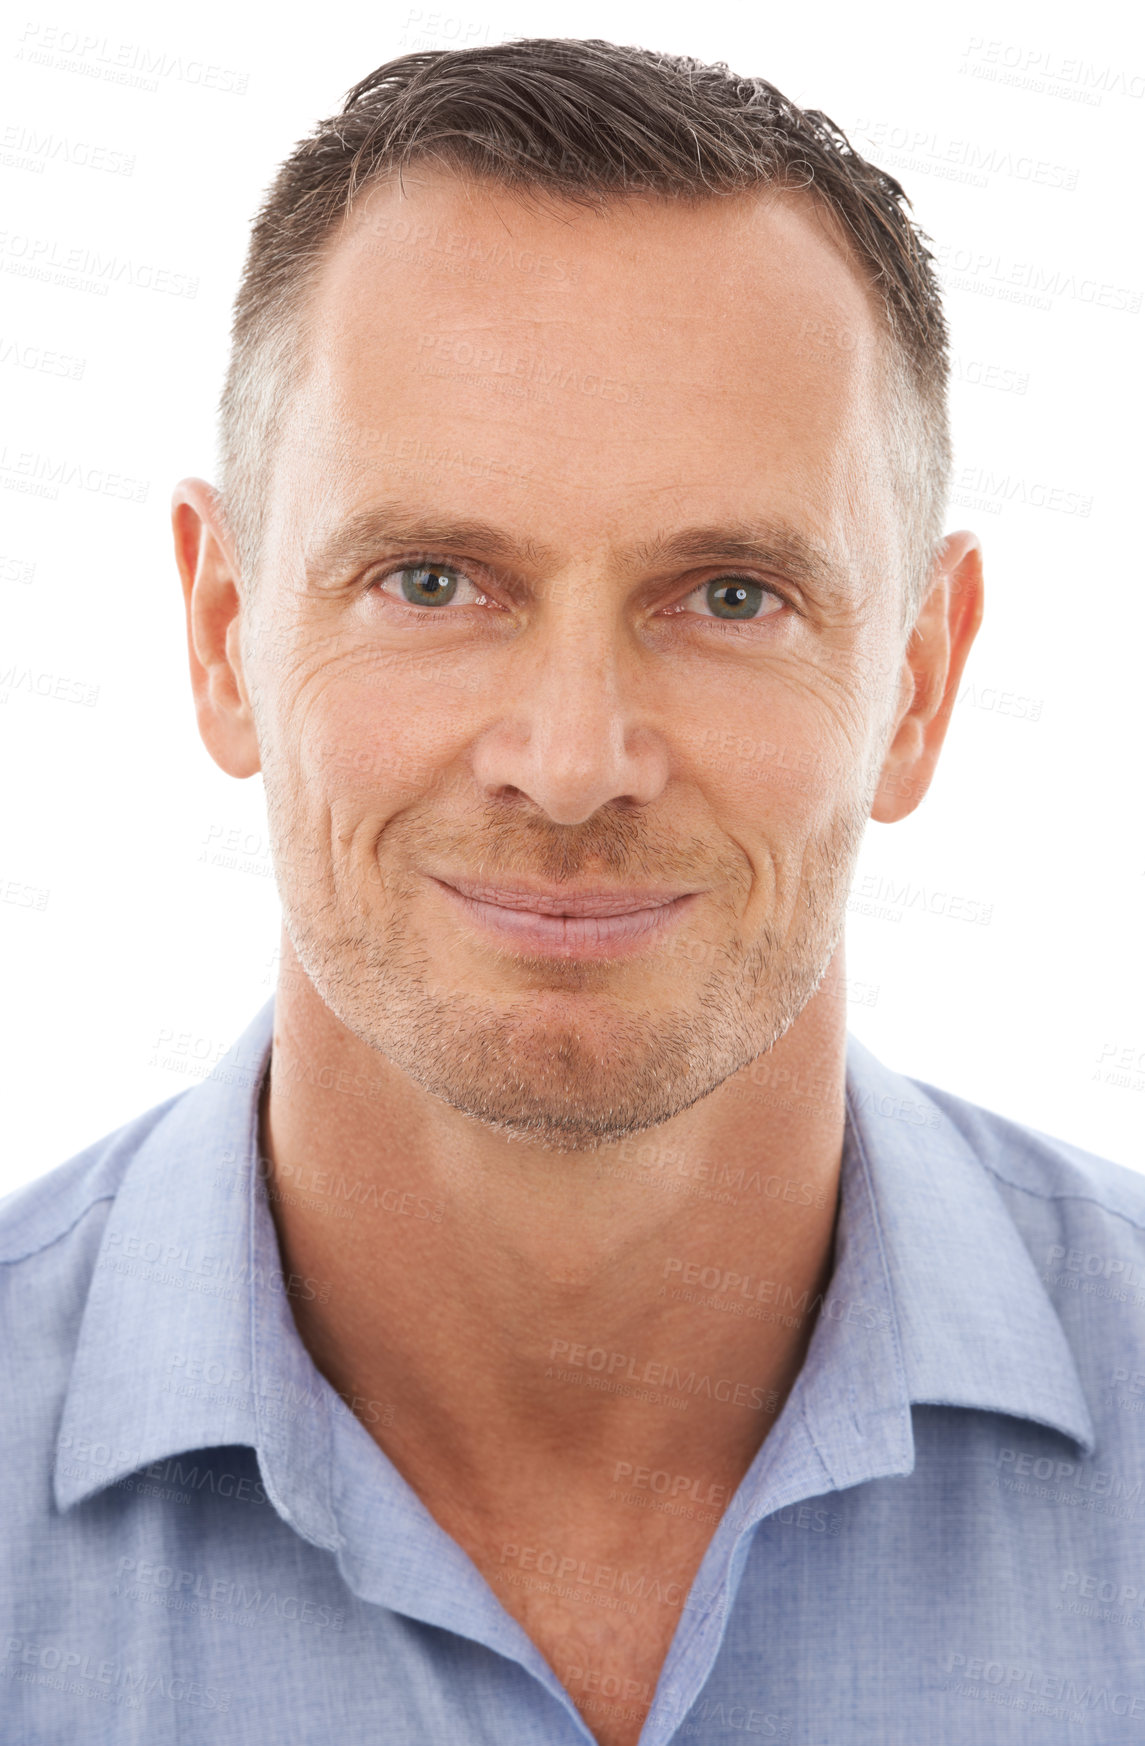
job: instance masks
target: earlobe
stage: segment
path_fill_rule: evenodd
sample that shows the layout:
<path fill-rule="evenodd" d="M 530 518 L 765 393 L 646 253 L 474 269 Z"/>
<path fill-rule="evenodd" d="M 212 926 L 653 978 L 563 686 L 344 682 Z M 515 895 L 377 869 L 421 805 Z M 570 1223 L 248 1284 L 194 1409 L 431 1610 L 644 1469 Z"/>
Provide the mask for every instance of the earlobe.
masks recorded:
<path fill-rule="evenodd" d="M 226 773 L 242 779 L 260 770 L 259 751 L 241 652 L 240 628 L 242 605 L 241 581 L 218 494 L 202 480 L 188 479 L 177 486 L 172 503 L 172 521 L 176 558 L 183 586 L 191 682 L 200 734 L 212 758 Z"/>
<path fill-rule="evenodd" d="M 886 754 L 870 817 L 880 822 L 896 822 L 913 812 L 929 788 L 947 730 L 965 663 L 981 622 L 983 607 L 982 551 L 976 535 L 967 531 L 946 536 L 930 588 L 904 654 L 901 678 L 903 703 Z"/>

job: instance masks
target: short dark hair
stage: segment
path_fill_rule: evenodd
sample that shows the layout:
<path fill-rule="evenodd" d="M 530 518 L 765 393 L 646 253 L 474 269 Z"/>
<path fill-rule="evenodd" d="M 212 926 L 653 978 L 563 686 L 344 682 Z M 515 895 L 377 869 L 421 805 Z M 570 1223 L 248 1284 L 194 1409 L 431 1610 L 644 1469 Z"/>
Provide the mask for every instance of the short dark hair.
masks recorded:
<path fill-rule="evenodd" d="M 856 153 L 843 132 L 820 110 L 803 110 L 763 79 L 738 76 L 726 66 L 601 41 L 536 38 L 460 50 L 416 53 L 388 61 L 351 89 L 340 114 L 320 123 L 283 163 L 256 218 L 234 315 L 231 360 L 219 410 L 223 500 L 243 570 L 254 570 L 262 539 L 262 495 L 273 436 L 305 356 L 299 332 L 306 300 L 333 233 L 365 188 L 416 163 L 433 161 L 461 175 L 588 204 L 641 193 L 698 200 L 765 187 L 803 192 L 828 213 L 880 309 L 889 346 L 887 436 L 898 452 L 894 472 L 907 530 L 906 607 L 913 620 L 940 540 L 951 462 L 947 394 L 949 367 L 947 332 L 932 257 L 899 183 Z"/>

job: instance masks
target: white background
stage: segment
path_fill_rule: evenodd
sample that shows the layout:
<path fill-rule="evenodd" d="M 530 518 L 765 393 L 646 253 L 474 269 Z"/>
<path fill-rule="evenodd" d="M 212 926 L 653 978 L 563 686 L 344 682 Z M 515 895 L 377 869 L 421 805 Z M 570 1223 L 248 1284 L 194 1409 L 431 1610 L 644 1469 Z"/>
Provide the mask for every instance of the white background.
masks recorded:
<path fill-rule="evenodd" d="M 1127 35 L 1130 7 L 848 5 L 673 5 L 662 0 L 533 0 L 525 7 L 452 0 L 459 10 L 346 3 L 289 13 L 242 0 L 172 9 L 89 2 L 12 12 L 1 36 L 3 213 L 0 252 L 0 719 L 6 778 L 0 870 L 5 1141 L 0 1188 L 18 1185 L 206 1073 L 272 991 L 278 923 L 259 782 L 225 778 L 197 740 L 187 680 L 181 602 L 166 518 L 171 484 L 188 472 L 213 476 L 214 408 L 249 220 L 278 161 L 359 77 L 398 53 L 527 35 L 596 36 L 726 62 L 833 116 L 863 151 L 903 180 L 921 223 L 948 253 L 944 277 L 957 361 L 953 406 L 959 477 L 949 523 L 984 535 L 989 606 L 933 792 L 911 821 L 869 829 L 857 890 L 879 896 L 850 919 L 851 1027 L 889 1064 L 1144 1171 L 1145 1051 L 1139 920 L 1145 877 L 1140 804 L 1143 613 L 1139 552 L 1142 258 L 1139 172 L 1145 104 L 1145 50 Z M 77 257 L 88 271 L 79 287 L 62 281 Z"/>

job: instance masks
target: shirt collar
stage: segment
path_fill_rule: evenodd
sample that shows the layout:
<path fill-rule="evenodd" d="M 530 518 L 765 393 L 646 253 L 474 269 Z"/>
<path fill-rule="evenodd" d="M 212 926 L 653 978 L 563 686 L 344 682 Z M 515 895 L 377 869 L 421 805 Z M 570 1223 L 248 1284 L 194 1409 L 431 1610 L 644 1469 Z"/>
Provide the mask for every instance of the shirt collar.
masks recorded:
<path fill-rule="evenodd" d="M 1058 1318 L 992 1178 L 946 1116 L 917 1085 L 886 1070 L 853 1039 L 848 1039 L 847 1108 L 833 1272 L 801 1370 L 779 1417 L 714 1533 L 688 1598 L 688 1614 L 670 1650 L 657 1691 L 657 1710 L 679 1720 L 698 1698 L 744 1569 L 756 1525 L 805 1500 L 914 1471 L 912 1404 L 942 1404 L 1025 1417 L 1058 1429 L 1092 1452 L 1095 1436 L 1074 1361 Z"/>
<path fill-rule="evenodd" d="M 283 1278 L 270 1210 L 257 1206 L 259 1096 L 271 1050 L 274 1004 L 270 999 L 206 1081 L 173 1103 L 132 1159 L 112 1207 L 85 1306 L 62 1417 L 54 1480 L 57 1505 L 63 1510 L 150 1463 L 193 1450 L 239 1444 L 256 1448 L 268 1495 L 281 1516 L 318 1545 L 341 1545 L 332 1498 L 333 1417 L 340 1404 L 307 1355 L 294 1325 L 288 1294 L 323 1291 L 323 1282 Z M 852 1038 L 848 1046 L 847 1138 L 835 1273 L 806 1363 L 779 1424 L 760 1450 L 770 1508 L 808 1494 L 808 1466 L 822 1468 L 823 1491 L 914 1466 L 909 1404 L 921 1402 L 1010 1414 L 1053 1427 L 1092 1452 L 1095 1434 L 1073 1357 L 1055 1311 L 992 1178 L 947 1116 L 913 1083 L 887 1070 Z"/>
<path fill-rule="evenodd" d="M 54 1479 L 57 1506 L 63 1510 L 149 1464 L 196 1449 L 243 1445 L 257 1449 L 266 1491 L 279 1513 L 317 1544 L 332 1546 L 337 1536 L 330 1504 L 330 1388 L 311 1361 L 294 1327 L 287 1294 L 322 1291 L 322 1282 L 283 1277 L 270 1211 L 255 1198 L 261 1193 L 258 1136 L 260 1093 L 272 1046 L 274 999 L 269 1000 L 206 1081 L 175 1101 L 149 1133 L 128 1167 L 110 1212 L 87 1297 L 62 1416 Z"/>
<path fill-rule="evenodd" d="M 956 1126 L 919 1084 L 888 1070 L 852 1037 L 848 1041 L 848 1126 L 871 1198 L 876 1236 L 893 1291 L 907 1395 L 912 1402 L 969 1408 L 1026 1418 L 1064 1433 L 1090 1454 L 1096 1445 L 1095 1431 L 1075 1361 L 1061 1323 L 998 1187 L 988 1158 L 978 1157 Z"/>

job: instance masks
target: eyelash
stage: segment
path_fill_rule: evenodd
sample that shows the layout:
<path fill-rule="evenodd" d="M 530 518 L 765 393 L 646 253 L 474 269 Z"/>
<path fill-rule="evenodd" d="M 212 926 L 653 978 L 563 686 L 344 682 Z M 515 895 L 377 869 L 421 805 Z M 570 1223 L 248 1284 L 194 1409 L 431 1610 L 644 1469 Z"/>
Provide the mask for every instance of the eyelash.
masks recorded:
<path fill-rule="evenodd" d="M 374 576 L 369 583 L 369 590 L 385 594 L 388 600 L 416 621 L 453 616 L 443 609 L 430 607 L 418 607 L 383 588 L 382 584 L 400 577 L 406 571 L 422 569 L 440 569 L 457 575 L 478 592 L 479 600 L 468 604 L 475 605 L 488 601 L 488 596 L 467 573 L 448 563 L 427 558 L 419 563 L 407 562 L 395 566 Z M 719 619 L 715 614 L 696 614 L 706 622 L 721 631 L 736 632 L 741 626 L 759 624 L 779 615 L 782 608 L 791 606 L 790 600 L 774 585 L 749 576 L 741 576 L 733 572 L 717 575 L 698 585 L 666 611 L 665 617 L 684 612 L 686 601 L 716 583 L 745 582 L 760 588 L 778 603 L 771 611 L 762 613 L 756 619 L 740 620 Z"/>
<path fill-rule="evenodd" d="M 420 562 L 404 562 L 374 576 L 369 583 L 369 591 L 385 593 L 387 598 L 416 618 L 423 619 L 447 616 L 441 608 L 420 608 L 383 588 L 382 584 L 397 578 L 407 571 L 426 570 L 441 570 L 457 575 L 470 585 L 478 595 L 478 600 L 467 604 L 474 605 L 487 601 L 488 596 L 470 576 L 456 566 L 433 559 L 427 559 Z"/>
<path fill-rule="evenodd" d="M 667 609 L 666 616 L 683 611 L 687 600 L 716 584 L 743 582 L 760 589 L 776 603 L 770 611 L 762 612 L 756 618 L 744 620 L 721 619 L 714 614 L 697 614 L 706 623 L 724 631 L 734 632 L 742 625 L 757 625 L 779 615 L 780 609 L 791 605 L 786 597 L 773 585 L 749 576 L 741 576 L 733 572 L 716 575 L 693 589 L 671 608 Z"/>

